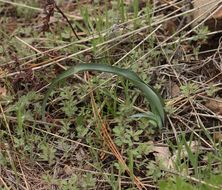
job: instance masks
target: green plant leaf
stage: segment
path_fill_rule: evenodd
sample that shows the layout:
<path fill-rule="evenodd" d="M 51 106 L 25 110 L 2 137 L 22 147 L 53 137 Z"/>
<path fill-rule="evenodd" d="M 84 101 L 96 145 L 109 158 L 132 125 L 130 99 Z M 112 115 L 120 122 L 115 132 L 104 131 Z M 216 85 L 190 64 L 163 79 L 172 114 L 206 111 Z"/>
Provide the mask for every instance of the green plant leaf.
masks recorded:
<path fill-rule="evenodd" d="M 133 71 L 112 66 L 101 64 L 82 64 L 75 66 L 65 71 L 56 77 L 52 82 L 46 94 L 45 95 L 42 106 L 42 116 L 44 120 L 45 118 L 45 110 L 47 101 L 51 92 L 55 86 L 59 81 L 79 72 L 84 71 L 97 71 L 111 73 L 115 75 L 121 76 L 131 81 L 144 95 L 149 102 L 152 113 L 153 113 L 151 118 L 150 116 L 150 119 L 156 122 L 159 127 L 162 127 L 164 122 L 164 110 L 162 102 L 159 96 L 155 93 L 153 89 L 142 81 Z"/>

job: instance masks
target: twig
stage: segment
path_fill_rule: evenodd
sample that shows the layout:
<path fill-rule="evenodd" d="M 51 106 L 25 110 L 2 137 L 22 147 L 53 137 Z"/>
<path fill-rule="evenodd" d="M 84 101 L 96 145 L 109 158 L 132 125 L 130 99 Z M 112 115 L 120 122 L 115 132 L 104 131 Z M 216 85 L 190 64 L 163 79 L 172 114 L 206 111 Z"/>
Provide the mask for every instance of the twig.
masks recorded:
<path fill-rule="evenodd" d="M 61 15 L 62 15 L 69 25 L 71 27 L 72 31 L 78 40 L 80 40 L 80 39 L 74 29 L 72 25 L 67 17 L 63 12 L 57 5 L 55 2 L 55 7 Z"/>

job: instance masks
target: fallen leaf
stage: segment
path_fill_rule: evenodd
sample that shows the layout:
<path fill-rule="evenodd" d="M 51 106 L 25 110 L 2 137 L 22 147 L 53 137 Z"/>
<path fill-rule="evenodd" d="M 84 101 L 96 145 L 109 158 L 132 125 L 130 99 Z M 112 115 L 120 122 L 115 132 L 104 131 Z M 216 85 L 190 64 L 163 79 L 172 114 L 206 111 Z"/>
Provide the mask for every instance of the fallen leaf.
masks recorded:
<path fill-rule="evenodd" d="M 162 167 L 166 169 L 170 169 L 173 168 L 173 165 L 171 157 L 171 153 L 169 149 L 169 147 L 165 146 L 154 146 L 153 149 L 155 158 L 158 164 Z"/>
<path fill-rule="evenodd" d="M 171 89 L 171 93 L 172 97 L 177 97 L 179 95 L 181 91 L 179 86 L 175 83 L 173 83 Z"/>
<path fill-rule="evenodd" d="M 165 22 L 164 22 L 163 26 L 165 34 L 166 35 L 170 35 L 174 34 L 177 29 L 177 26 L 175 20 L 169 20 Z"/>
<path fill-rule="evenodd" d="M 8 72 L 4 69 L 0 67 L 0 78 L 5 76 Z M 3 60 L 4 62 L 4 57 L 1 57 L 0 55 L 0 60 Z"/>
<path fill-rule="evenodd" d="M 214 112 L 220 115 L 222 115 L 222 99 L 220 98 L 216 99 L 208 99 L 208 100 L 205 104 L 205 106 Z"/>
<path fill-rule="evenodd" d="M 66 175 L 72 175 L 73 174 L 73 170 L 70 166 L 66 165 L 65 165 L 63 169 Z"/>
<path fill-rule="evenodd" d="M 218 131 L 218 132 L 213 133 L 213 140 L 216 142 L 220 142 L 222 139 L 222 133 Z"/>
<path fill-rule="evenodd" d="M 3 97 L 5 97 L 7 93 L 7 91 L 5 87 L 0 87 L 0 98 Z"/>

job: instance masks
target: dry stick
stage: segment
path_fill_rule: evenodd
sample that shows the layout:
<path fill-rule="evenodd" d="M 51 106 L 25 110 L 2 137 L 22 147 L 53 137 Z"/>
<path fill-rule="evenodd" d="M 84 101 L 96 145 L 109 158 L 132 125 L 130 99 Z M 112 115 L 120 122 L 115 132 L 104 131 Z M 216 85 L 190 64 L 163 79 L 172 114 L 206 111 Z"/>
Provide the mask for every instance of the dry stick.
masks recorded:
<path fill-rule="evenodd" d="M 206 145 L 210 148 L 213 148 L 211 149 L 216 150 L 215 148 L 204 139 L 200 136 L 199 135 L 197 132 L 187 125 L 184 121 L 179 118 L 176 118 L 182 123 L 191 131 Z"/>
<path fill-rule="evenodd" d="M 107 172 L 103 173 L 105 172 L 96 171 L 85 169 L 75 167 L 71 167 L 72 172 L 73 171 L 76 171 L 90 173 L 96 175 L 103 175 L 112 176 L 112 175 L 116 177 L 120 176 L 119 175 L 110 173 L 105 173 Z M 123 178 L 127 180 L 128 180 L 131 178 L 126 176 L 121 176 L 121 178 Z"/>
<path fill-rule="evenodd" d="M 207 114 L 197 113 L 191 112 L 190 114 L 195 116 L 196 115 L 203 116 L 204 117 L 217 119 L 221 121 L 222 121 L 222 116 L 217 115 L 215 114 L 211 115 Z M 222 128 L 222 126 L 217 127 L 220 128 Z M 207 128 L 208 130 L 209 132 L 209 128 Z M 212 126 L 211 128 L 213 128 Z"/>
<path fill-rule="evenodd" d="M 74 34 L 79 41 L 80 39 L 74 29 L 72 25 L 67 17 L 60 8 L 59 8 L 55 2 L 53 3 L 55 3 L 55 7 L 58 11 L 65 19 L 71 28 Z"/>
<path fill-rule="evenodd" d="M 14 141 L 11 130 L 10 129 L 8 122 L 6 117 L 2 106 L 0 102 L 0 110 L 5 124 L 8 131 L 9 135 L 11 139 L 11 142 L 13 146 L 12 147 L 14 151 Z M 12 157 L 9 150 L 7 149 L 6 151 L 11 165 L 15 173 L 16 179 L 16 186 L 18 186 L 18 177 L 16 171 L 16 167 L 13 159 L 12 158 Z"/>
<path fill-rule="evenodd" d="M 22 176 L 25 183 L 26 189 L 26 190 L 30 190 L 30 188 L 25 175 L 24 171 L 23 171 L 21 163 L 17 155 L 16 154 L 17 161 L 18 159 L 19 166 L 21 170 Z"/>
<path fill-rule="evenodd" d="M 179 9 L 180 7 L 177 6 L 166 0 L 160 0 L 169 5 L 171 5 L 175 8 Z"/>
<path fill-rule="evenodd" d="M 27 46 L 34 51 L 38 53 L 42 53 L 42 52 L 34 47 L 23 40 L 17 36 L 15 36 L 15 38 Z"/>
<path fill-rule="evenodd" d="M 138 189 L 141 190 L 146 187 L 144 185 L 133 173 L 131 173 L 128 167 L 122 157 L 122 156 L 115 145 L 108 132 L 106 128 L 106 126 L 102 120 L 101 116 L 100 115 L 99 110 L 97 109 L 94 97 L 91 92 L 91 97 L 92 101 L 94 116 L 99 118 L 99 122 L 102 126 L 102 131 L 103 137 L 108 146 L 113 153 L 121 164 L 123 165 L 127 172 L 130 176 L 133 176 L 134 181 L 137 186 Z"/>
<path fill-rule="evenodd" d="M 0 180 L 4 186 L 7 190 L 11 190 L 10 189 L 7 185 L 6 183 L 0 175 Z"/>
<path fill-rule="evenodd" d="M 12 141 L 12 144 L 14 140 L 12 136 L 12 133 L 9 126 L 8 121 L 7 123 L 7 118 L 6 118 L 1 102 L 0 105 L 0 109 L 2 116 L 3 120 L 8 131 L 10 137 Z"/>
<path fill-rule="evenodd" d="M 10 186 L 11 187 L 12 187 L 12 183 L 13 184 L 19 187 L 16 188 L 10 188 L 10 190 L 13 189 L 14 190 L 14 189 L 18 190 L 16 189 L 23 190 L 27 190 L 25 186 L 22 186 L 24 185 L 20 183 L 16 184 L 16 182 L 14 178 L 12 177 L 11 177 L 8 175 L 7 178 L 8 176 L 7 180 L 11 183 Z M 17 172 L 11 170 L 7 170 L 8 173 L 10 173 L 11 176 L 14 175 L 22 176 L 21 175 L 21 174 Z M 5 176 L 4 178 L 6 178 Z"/>
<path fill-rule="evenodd" d="M 219 126 L 215 126 L 213 127 L 207 128 L 209 132 L 211 130 L 222 129 L 222 125 L 217 125 Z M 203 114 L 198 113 L 198 115 L 206 117 L 210 117 L 211 119 L 211 115 L 214 119 L 214 116 L 213 115 Z M 170 131 L 164 130 L 163 133 L 166 134 L 173 134 L 175 133 Z M 180 134 L 183 133 L 188 134 L 186 133 L 190 133 L 190 131 L 179 131 L 176 133 Z M 188 124 L 190 123 L 194 125 L 196 125 L 195 123 L 191 122 L 188 120 L 183 118 Z M 202 132 L 202 130 L 200 129 L 193 129 L 193 131 L 198 132 Z M 192 112 L 189 114 L 193 115 L 196 114 Z M 178 119 L 177 117 L 173 117 L 174 119 Z M 209 148 L 208 150 L 215 150 L 210 148 Z M 209 133 L 211 133 L 211 134 L 215 131 Z"/>
<path fill-rule="evenodd" d="M 103 152 L 107 154 L 112 155 L 110 152 L 97 148 L 91 146 L 77 141 L 69 139 L 70 138 L 63 137 L 59 135 L 52 133 L 42 129 L 27 125 L 29 126 L 27 127 L 29 127 L 36 130 L 47 134 L 63 140 L 76 144 L 78 144 L 84 147 L 92 149 L 98 151 Z"/>
<path fill-rule="evenodd" d="M 198 123 L 197 123 L 199 128 L 201 128 L 205 131 L 203 132 L 208 132 L 198 114 L 195 108 L 194 107 L 192 102 L 190 98 L 189 100 L 191 107 L 192 105 L 193 110 L 196 115 L 193 116 L 195 116 Z M 217 150 L 217 149 L 214 142 L 213 142 L 212 138 L 209 138 L 208 136 L 208 138 L 210 142 L 209 144 L 207 141 L 207 145 L 211 148 L 215 150 Z M 202 139 L 199 135 L 197 136 L 201 139 Z M 211 146 L 210 144 L 211 142 Z"/>
<path fill-rule="evenodd" d="M 167 117 L 169 122 L 172 128 L 173 132 L 173 133 L 175 137 L 176 142 L 178 142 L 178 137 L 176 129 L 170 117 L 168 115 Z"/>

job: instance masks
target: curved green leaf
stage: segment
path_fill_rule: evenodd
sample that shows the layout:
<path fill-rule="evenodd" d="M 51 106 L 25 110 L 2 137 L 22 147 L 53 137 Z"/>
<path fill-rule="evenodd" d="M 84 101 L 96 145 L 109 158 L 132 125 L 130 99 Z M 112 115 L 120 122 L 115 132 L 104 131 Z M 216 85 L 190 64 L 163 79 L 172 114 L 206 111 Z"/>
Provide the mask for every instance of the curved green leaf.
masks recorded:
<path fill-rule="evenodd" d="M 150 119 L 155 121 L 159 127 L 163 127 L 162 126 L 164 122 L 164 109 L 161 100 L 151 87 L 145 84 L 134 72 L 127 69 L 122 69 L 117 67 L 101 64 L 81 64 L 76 66 L 75 66 L 65 71 L 56 77 L 52 82 L 44 98 L 42 106 L 42 116 L 44 120 L 45 118 L 45 110 L 47 101 L 51 92 L 55 86 L 59 81 L 79 72 L 84 71 L 97 71 L 111 73 L 116 75 L 121 76 L 131 81 L 144 95 L 148 101 L 149 101 L 151 110 L 153 114 L 150 118 Z"/>

